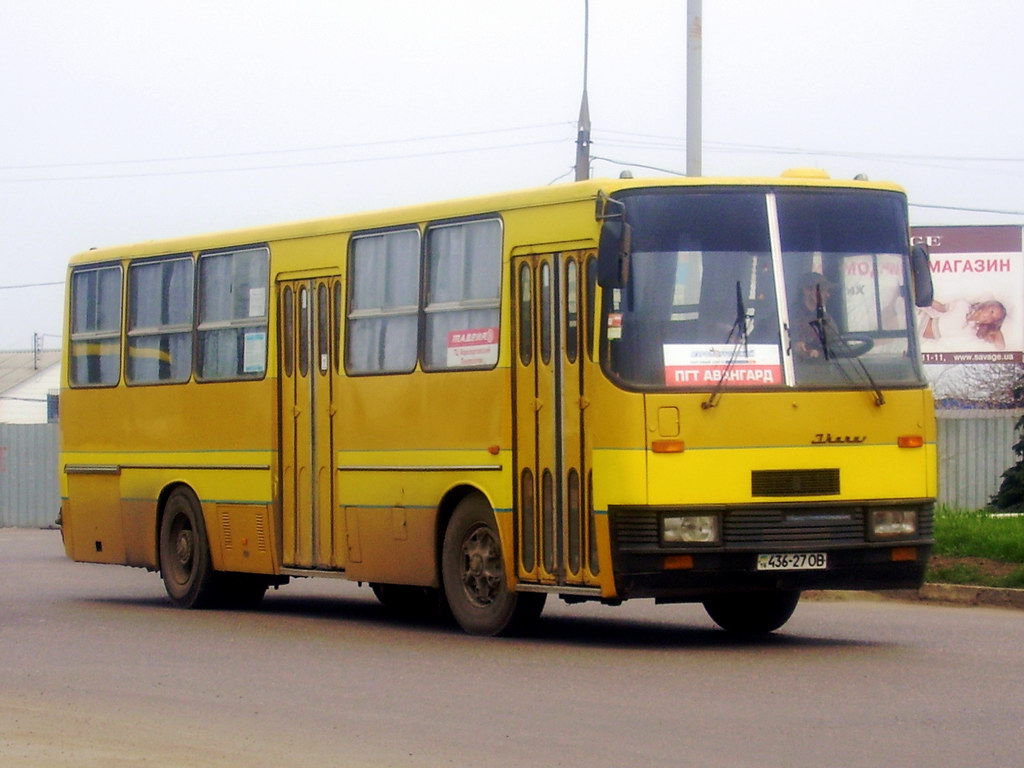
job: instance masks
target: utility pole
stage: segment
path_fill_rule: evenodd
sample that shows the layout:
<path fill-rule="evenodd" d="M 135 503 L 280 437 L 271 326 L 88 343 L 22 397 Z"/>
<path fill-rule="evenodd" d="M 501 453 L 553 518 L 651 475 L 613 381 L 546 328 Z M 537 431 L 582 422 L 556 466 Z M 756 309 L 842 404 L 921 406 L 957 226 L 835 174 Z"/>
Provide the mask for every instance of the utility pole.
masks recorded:
<path fill-rule="evenodd" d="M 687 80 L 686 99 L 686 145 L 687 165 L 686 170 L 688 176 L 702 176 L 702 137 L 701 133 L 702 119 L 702 0 L 687 0 L 687 41 L 686 76 Z"/>
<path fill-rule="evenodd" d="M 584 5 L 585 15 L 583 89 L 578 124 L 575 170 L 575 181 L 588 180 L 590 173 L 590 134 L 591 126 L 589 112 L 587 91 L 589 42 L 589 0 L 585 0 Z"/>

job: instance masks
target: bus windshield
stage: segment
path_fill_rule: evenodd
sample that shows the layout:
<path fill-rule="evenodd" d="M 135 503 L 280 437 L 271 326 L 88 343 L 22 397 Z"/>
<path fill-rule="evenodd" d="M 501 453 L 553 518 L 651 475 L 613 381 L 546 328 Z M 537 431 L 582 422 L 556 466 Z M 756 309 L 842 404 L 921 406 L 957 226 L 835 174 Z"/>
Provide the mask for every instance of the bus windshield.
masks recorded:
<path fill-rule="evenodd" d="M 633 241 L 624 285 L 604 291 L 602 360 L 605 370 L 627 387 L 663 389 L 768 388 L 874 388 L 878 386 L 920 386 L 923 381 L 917 357 L 908 274 L 908 231 L 902 195 L 886 191 L 736 188 L 651 190 L 621 196 Z"/>

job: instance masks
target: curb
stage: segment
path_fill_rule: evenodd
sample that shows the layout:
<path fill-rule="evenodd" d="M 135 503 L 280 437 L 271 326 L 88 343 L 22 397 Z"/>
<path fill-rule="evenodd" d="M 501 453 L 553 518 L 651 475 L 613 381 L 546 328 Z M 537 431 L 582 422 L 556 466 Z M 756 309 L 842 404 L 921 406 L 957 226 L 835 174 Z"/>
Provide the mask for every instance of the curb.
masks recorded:
<path fill-rule="evenodd" d="M 1024 610 L 1024 589 L 997 588 L 978 586 L 935 583 L 926 583 L 919 589 L 887 590 L 862 592 L 841 590 L 835 591 L 810 590 L 803 593 L 805 597 L 812 600 L 833 601 L 868 599 L 931 603 L 949 605 L 997 607 Z"/>
<path fill-rule="evenodd" d="M 918 599 L 937 602 L 967 605 L 1011 608 L 1020 610 L 1024 610 L 1024 589 L 996 588 L 976 586 L 933 583 L 927 583 L 918 591 Z"/>

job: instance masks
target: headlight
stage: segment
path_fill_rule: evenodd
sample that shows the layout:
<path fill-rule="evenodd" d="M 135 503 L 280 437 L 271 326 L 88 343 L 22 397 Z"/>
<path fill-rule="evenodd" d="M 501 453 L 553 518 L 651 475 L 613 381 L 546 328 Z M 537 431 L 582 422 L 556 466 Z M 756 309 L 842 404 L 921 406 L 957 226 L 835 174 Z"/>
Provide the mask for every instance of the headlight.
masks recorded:
<path fill-rule="evenodd" d="M 712 515 L 693 515 L 677 516 L 662 516 L 661 526 L 662 542 L 668 544 L 682 544 L 686 543 L 703 544 L 713 544 L 719 541 L 719 517 Z"/>
<path fill-rule="evenodd" d="M 887 538 L 916 536 L 918 529 L 917 510 L 887 509 L 876 509 L 871 511 L 870 520 L 870 530 L 872 538 Z"/>

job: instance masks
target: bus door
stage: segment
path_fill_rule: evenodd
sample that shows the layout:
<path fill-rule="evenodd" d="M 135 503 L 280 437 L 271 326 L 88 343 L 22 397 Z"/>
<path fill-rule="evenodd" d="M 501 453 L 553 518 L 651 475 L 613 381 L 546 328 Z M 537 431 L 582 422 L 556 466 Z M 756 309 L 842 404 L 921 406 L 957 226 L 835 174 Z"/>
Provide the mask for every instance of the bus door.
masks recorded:
<path fill-rule="evenodd" d="M 580 324 L 583 289 L 581 276 L 582 254 L 574 253 L 519 256 L 513 259 L 515 351 L 514 385 L 515 397 L 515 446 L 517 461 L 516 518 L 519 545 L 517 552 L 519 578 L 524 581 L 563 585 L 581 585 L 593 580 L 587 578 L 586 482 L 589 468 L 586 448 L 586 401 L 584 397 L 582 362 L 585 353 Z"/>
<path fill-rule="evenodd" d="M 278 285 L 280 338 L 278 347 L 281 355 L 279 370 L 281 412 L 281 489 L 283 524 L 283 562 L 285 566 L 307 568 L 332 568 L 341 566 L 335 561 L 334 442 L 333 424 L 335 359 L 337 352 L 336 318 L 332 310 L 332 298 L 340 278 L 330 277 L 282 281 Z"/>

